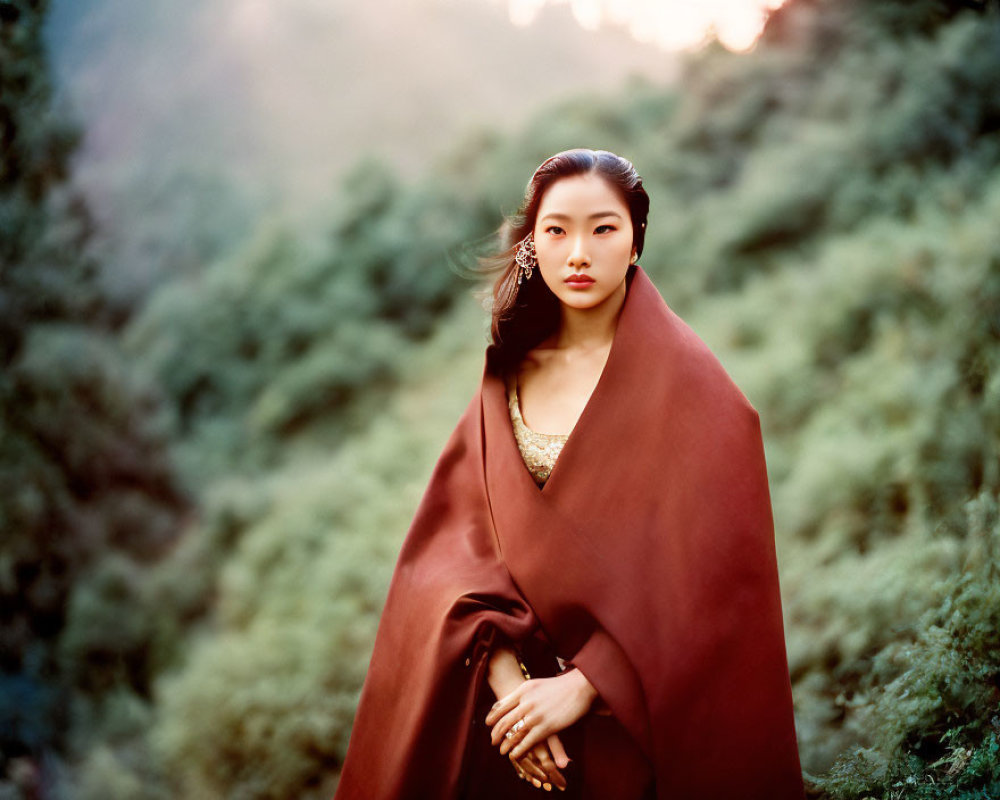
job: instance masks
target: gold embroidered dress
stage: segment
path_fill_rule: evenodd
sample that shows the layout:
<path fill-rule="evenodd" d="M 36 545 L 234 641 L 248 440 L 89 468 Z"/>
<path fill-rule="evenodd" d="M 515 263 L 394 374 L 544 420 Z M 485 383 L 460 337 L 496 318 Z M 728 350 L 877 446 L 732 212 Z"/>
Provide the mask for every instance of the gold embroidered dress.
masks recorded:
<path fill-rule="evenodd" d="M 516 374 L 509 372 L 506 379 L 507 387 L 509 412 L 517 444 L 524 462 L 535 481 L 540 487 L 544 485 L 564 445 L 568 438 L 568 434 L 552 434 L 537 432 L 528 427 L 521 416 Z"/>

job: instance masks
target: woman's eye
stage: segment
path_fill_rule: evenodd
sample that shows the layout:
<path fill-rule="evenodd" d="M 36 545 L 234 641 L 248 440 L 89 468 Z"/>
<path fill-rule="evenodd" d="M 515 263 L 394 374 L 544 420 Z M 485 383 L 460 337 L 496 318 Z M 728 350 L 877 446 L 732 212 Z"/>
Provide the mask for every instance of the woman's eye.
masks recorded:
<path fill-rule="evenodd" d="M 603 233 L 610 232 L 615 230 L 614 226 L 605 224 L 606 225 L 601 225 L 596 228 L 595 233 Z"/>
<path fill-rule="evenodd" d="M 557 235 L 564 232 L 562 228 L 558 226 L 549 226 L 546 230 L 546 232 Z"/>

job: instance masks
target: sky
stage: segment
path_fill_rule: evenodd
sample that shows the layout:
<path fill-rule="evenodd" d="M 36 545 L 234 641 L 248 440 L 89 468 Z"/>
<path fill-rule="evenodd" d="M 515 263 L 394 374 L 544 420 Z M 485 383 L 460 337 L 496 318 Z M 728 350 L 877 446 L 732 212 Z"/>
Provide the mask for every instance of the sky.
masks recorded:
<path fill-rule="evenodd" d="M 576 19 L 582 27 L 593 30 L 605 24 L 623 25 L 639 41 L 655 44 L 667 50 L 683 50 L 701 45 L 713 30 L 720 42 L 729 49 L 743 52 L 751 47 L 759 35 L 768 11 L 782 5 L 785 0 L 504 0 L 508 6 L 511 22 L 521 26 L 531 25 L 543 6 L 556 3 L 569 4 Z"/>

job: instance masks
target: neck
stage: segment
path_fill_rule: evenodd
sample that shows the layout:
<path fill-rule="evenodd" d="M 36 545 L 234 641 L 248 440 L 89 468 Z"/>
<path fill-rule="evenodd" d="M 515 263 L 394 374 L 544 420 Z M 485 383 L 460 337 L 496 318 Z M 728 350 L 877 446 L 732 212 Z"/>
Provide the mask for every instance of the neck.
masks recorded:
<path fill-rule="evenodd" d="M 608 346 L 613 340 L 626 293 L 625 281 L 600 305 L 585 309 L 575 308 L 562 304 L 560 311 L 560 325 L 556 337 L 556 346 L 561 349 L 574 349 L 589 350 Z"/>

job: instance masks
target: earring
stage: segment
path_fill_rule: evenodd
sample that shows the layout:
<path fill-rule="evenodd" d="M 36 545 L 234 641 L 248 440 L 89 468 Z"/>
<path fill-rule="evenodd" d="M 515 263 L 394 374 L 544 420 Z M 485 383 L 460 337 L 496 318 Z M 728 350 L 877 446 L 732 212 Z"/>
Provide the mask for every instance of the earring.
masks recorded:
<path fill-rule="evenodd" d="M 515 257 L 515 263 L 518 269 L 518 277 L 517 281 L 520 285 L 523 280 L 530 279 L 534 268 L 538 266 L 537 256 L 532 233 L 529 233 L 518 245 Z"/>

